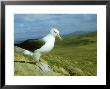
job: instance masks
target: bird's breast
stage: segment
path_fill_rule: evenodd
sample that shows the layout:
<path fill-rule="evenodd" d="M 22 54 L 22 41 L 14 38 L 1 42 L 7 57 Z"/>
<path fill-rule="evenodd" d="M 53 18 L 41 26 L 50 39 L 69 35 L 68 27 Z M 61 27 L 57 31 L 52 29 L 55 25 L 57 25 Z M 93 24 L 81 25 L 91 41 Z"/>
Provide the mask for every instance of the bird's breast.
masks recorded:
<path fill-rule="evenodd" d="M 50 42 L 46 42 L 44 46 L 40 48 L 40 52 L 44 53 L 48 53 L 49 52 L 53 49 L 54 45 L 54 42 L 48 41 Z"/>

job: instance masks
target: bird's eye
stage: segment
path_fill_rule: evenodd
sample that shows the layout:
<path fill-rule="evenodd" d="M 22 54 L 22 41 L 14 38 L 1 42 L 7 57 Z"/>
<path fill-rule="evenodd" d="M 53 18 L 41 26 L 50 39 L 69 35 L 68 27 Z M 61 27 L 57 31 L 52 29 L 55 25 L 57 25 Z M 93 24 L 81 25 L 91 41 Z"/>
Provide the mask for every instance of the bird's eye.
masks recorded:
<path fill-rule="evenodd" d="M 56 31 L 53 32 L 58 33 Z"/>

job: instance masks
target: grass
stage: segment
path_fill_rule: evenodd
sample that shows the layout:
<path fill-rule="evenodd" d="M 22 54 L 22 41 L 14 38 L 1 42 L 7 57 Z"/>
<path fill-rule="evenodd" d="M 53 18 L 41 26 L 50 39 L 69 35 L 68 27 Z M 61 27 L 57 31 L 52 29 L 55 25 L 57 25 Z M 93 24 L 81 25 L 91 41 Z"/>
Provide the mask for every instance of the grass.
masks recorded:
<path fill-rule="evenodd" d="M 96 76 L 97 74 L 97 36 L 96 32 L 91 32 L 93 33 L 89 33 L 80 35 L 73 36 L 73 35 L 64 36 L 63 39 L 65 40 L 61 41 L 57 40 L 54 48 L 49 54 L 45 55 L 42 56 L 44 62 L 45 60 L 50 66 L 53 71 L 62 75 L 67 76 Z M 31 64 L 25 63 L 19 63 L 15 62 L 15 75 L 44 75 L 40 72 L 39 71 L 38 73 L 39 69 Z M 22 53 L 17 53 L 15 50 L 15 61 L 33 61 L 32 57 L 23 55 Z"/>

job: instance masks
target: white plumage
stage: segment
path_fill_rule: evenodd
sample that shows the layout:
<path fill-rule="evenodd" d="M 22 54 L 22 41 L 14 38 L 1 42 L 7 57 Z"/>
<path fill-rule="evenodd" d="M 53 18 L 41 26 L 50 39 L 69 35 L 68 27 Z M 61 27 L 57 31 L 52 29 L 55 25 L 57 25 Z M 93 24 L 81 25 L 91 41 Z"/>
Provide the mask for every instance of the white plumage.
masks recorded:
<path fill-rule="evenodd" d="M 29 55 L 33 56 L 34 60 L 37 62 L 41 61 L 40 60 L 41 55 L 49 52 L 54 48 L 55 38 L 58 37 L 61 39 L 62 39 L 60 35 L 58 30 L 56 28 L 52 28 L 47 36 L 43 37 L 44 38 L 40 39 L 46 43 L 40 47 L 40 48 L 35 50 L 34 52 L 29 52 L 31 51 L 26 50 L 23 52 L 25 55 Z"/>
<path fill-rule="evenodd" d="M 43 45 L 40 49 L 36 49 L 39 50 L 39 52 L 46 53 L 50 52 L 52 49 L 53 49 L 55 41 L 55 37 L 53 35 L 49 34 L 45 37 L 41 39 L 45 41 L 45 45 Z"/>

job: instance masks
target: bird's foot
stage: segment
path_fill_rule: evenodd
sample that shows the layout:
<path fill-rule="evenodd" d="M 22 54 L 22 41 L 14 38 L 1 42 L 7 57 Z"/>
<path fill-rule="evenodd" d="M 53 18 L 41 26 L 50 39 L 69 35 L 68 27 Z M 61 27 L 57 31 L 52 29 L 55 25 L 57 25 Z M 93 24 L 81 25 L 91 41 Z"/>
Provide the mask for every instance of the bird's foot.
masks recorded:
<path fill-rule="evenodd" d="M 37 61 L 35 61 L 34 64 L 36 65 L 41 64 L 41 60 Z"/>
<path fill-rule="evenodd" d="M 33 64 L 37 65 L 37 64 L 41 62 L 37 61 L 34 61 Z"/>
<path fill-rule="evenodd" d="M 37 62 L 36 61 L 32 63 L 34 64 L 35 66 Z"/>

